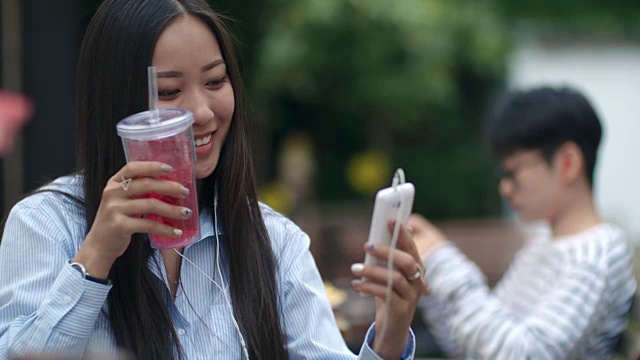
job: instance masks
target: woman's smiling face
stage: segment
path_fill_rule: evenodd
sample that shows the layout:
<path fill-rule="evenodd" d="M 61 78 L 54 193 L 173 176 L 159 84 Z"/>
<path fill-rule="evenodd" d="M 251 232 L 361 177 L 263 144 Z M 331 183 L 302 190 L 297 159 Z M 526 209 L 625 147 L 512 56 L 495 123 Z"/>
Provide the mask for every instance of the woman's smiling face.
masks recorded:
<path fill-rule="evenodd" d="M 159 108 L 182 108 L 192 110 L 194 117 L 193 133 L 196 146 L 197 163 L 196 168 L 196 179 L 203 179 L 212 174 L 218 163 L 222 147 L 227 137 L 234 112 L 235 104 L 233 88 L 229 81 L 226 66 L 217 39 L 206 25 L 200 20 L 191 16 L 184 16 L 176 19 L 162 32 L 156 44 L 151 64 L 157 68 L 158 80 Z"/>

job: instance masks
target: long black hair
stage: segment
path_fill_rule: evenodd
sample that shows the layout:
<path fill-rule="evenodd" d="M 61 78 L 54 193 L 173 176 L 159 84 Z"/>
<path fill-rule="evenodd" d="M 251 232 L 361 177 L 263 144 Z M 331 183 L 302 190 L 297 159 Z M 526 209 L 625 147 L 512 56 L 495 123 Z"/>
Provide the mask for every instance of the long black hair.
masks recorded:
<path fill-rule="evenodd" d="M 224 230 L 222 244 L 229 256 L 230 292 L 236 318 L 247 340 L 250 356 L 255 359 L 288 358 L 278 312 L 278 301 L 275 276 L 276 262 L 259 208 L 243 103 L 243 88 L 229 35 L 219 16 L 202 0 L 107 0 L 102 3 L 90 24 L 83 40 L 77 70 L 77 114 L 79 133 L 79 170 L 84 173 L 84 182 L 87 230 L 91 227 L 99 206 L 103 189 L 111 176 L 125 164 L 125 156 L 114 126 L 123 117 L 147 109 L 146 67 L 150 65 L 155 45 L 161 33 L 172 20 L 180 16 L 194 16 L 206 24 L 218 41 L 234 91 L 235 108 L 227 139 L 221 151 L 220 160 L 214 173 L 203 181 L 200 207 L 213 207 L 214 184 L 219 187 L 220 223 Z M 138 359 L 166 359 L 184 356 L 157 279 L 147 267 L 147 261 L 153 252 L 147 240 L 137 233 L 127 250 L 113 265 L 109 275 L 113 283 L 108 299 L 108 314 L 117 345 L 129 351 Z"/>

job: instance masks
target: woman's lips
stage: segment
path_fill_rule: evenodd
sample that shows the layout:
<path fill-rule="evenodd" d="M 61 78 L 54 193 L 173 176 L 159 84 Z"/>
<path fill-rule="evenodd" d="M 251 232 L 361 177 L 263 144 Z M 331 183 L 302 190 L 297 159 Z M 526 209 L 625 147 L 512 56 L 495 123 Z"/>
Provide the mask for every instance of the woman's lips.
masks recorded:
<path fill-rule="evenodd" d="M 195 148 L 196 154 L 199 157 L 207 155 L 210 153 L 213 147 L 213 133 L 210 133 L 203 136 L 198 136 L 194 137 Z"/>

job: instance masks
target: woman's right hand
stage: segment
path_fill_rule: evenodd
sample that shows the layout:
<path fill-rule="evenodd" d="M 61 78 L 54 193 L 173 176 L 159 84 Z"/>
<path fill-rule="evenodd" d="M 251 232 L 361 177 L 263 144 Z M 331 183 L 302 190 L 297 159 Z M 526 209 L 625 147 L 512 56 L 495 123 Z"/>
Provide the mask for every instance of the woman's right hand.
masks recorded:
<path fill-rule="evenodd" d="M 168 165 L 158 162 L 137 161 L 128 163 L 109 180 L 103 191 L 100 205 L 93 223 L 80 249 L 73 260 L 82 263 L 93 277 L 106 278 L 114 261 L 125 252 L 131 241 L 131 236 L 135 233 L 146 233 L 168 237 L 179 237 L 182 231 L 154 220 L 148 219 L 141 215 L 156 214 L 163 217 L 177 219 L 186 219 L 193 215 L 193 209 L 172 205 L 155 198 L 141 198 L 148 193 L 154 193 L 180 199 L 186 197 L 189 193 L 188 189 L 176 182 L 156 178 L 167 175 L 174 170 Z M 132 179 L 127 187 L 121 184 L 128 179 Z"/>

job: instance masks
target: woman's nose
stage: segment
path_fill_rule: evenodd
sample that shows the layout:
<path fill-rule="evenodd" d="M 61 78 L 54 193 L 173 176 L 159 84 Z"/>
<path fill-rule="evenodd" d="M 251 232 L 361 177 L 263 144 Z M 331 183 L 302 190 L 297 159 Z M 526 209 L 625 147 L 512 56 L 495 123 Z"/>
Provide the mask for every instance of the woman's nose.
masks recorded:
<path fill-rule="evenodd" d="M 191 100 L 190 108 L 193 113 L 194 119 L 194 123 L 197 125 L 203 125 L 212 120 L 215 116 L 213 111 L 206 96 L 198 92 L 196 92 Z"/>

